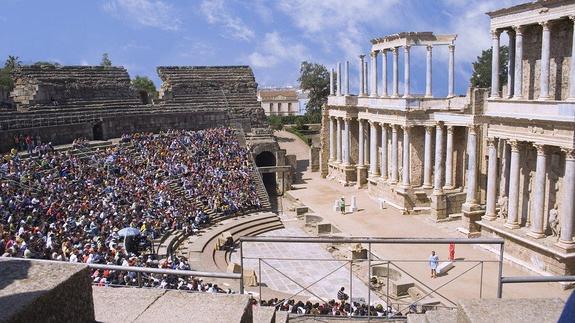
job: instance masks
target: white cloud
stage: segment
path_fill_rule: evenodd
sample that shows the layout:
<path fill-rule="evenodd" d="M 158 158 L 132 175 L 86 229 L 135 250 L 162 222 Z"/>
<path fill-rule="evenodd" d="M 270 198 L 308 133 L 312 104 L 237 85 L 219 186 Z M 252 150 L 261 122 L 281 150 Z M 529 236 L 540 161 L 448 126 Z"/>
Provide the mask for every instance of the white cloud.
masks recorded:
<path fill-rule="evenodd" d="M 201 4 L 200 8 L 202 13 L 203 13 L 210 24 L 219 24 L 223 26 L 226 31 L 230 33 L 233 38 L 246 41 L 252 40 L 255 35 L 254 31 L 244 23 L 242 19 L 233 15 L 227 10 L 223 0 L 204 0 Z"/>
<path fill-rule="evenodd" d="M 88 66 L 90 65 L 86 59 L 81 59 L 80 64 L 82 66 Z"/>
<path fill-rule="evenodd" d="M 248 57 L 250 64 L 256 67 L 272 67 L 283 61 L 296 62 L 300 62 L 306 59 L 308 56 L 306 47 L 300 43 L 292 42 L 282 38 L 282 36 L 277 32 L 272 32 L 266 34 L 262 42 L 258 47 L 258 51 L 251 53 Z"/>
<path fill-rule="evenodd" d="M 176 31 L 180 29 L 181 25 L 181 21 L 173 7 L 164 1 L 156 0 L 108 0 L 102 6 L 105 11 L 117 17 L 125 19 L 143 26 L 157 28 L 169 31 Z"/>

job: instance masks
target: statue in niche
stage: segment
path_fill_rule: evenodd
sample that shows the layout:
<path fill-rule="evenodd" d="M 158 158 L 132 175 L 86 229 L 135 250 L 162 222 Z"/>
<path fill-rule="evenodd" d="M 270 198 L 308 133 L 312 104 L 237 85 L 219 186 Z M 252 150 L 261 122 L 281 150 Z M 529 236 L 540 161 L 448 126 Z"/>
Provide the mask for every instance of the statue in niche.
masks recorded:
<path fill-rule="evenodd" d="M 403 167 L 399 167 L 398 170 L 398 179 L 399 183 L 402 183 L 403 175 Z"/>
<path fill-rule="evenodd" d="M 497 203 L 499 207 L 499 211 L 498 216 L 502 219 L 506 219 L 508 214 L 508 200 L 507 196 L 500 196 Z"/>
<path fill-rule="evenodd" d="M 560 221 L 559 214 L 557 208 L 557 203 L 555 203 L 553 208 L 549 211 L 549 226 L 552 232 L 552 236 L 557 238 L 557 240 L 559 240 L 561 228 L 560 225 Z"/>

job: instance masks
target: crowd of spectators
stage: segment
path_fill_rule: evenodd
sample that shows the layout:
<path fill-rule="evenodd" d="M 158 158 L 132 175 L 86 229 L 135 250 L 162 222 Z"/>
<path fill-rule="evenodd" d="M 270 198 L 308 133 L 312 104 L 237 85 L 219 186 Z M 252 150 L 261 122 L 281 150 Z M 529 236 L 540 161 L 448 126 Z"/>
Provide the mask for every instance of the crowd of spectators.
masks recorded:
<path fill-rule="evenodd" d="M 206 213 L 207 208 L 228 214 L 257 209 L 260 205 L 255 183 L 251 180 L 248 150 L 240 146 L 231 128 L 216 128 L 199 131 L 187 131 L 173 130 L 157 134 L 139 133 L 122 136 L 122 144 L 96 151 L 89 158 L 80 158 L 68 151 L 56 151 L 49 149 L 31 158 L 22 158 L 16 153 L 7 154 L 0 162 L 0 255 L 77 262 L 137 266 L 152 265 L 159 261 L 153 258 L 141 258 L 141 248 L 128 249 L 118 231 L 127 227 L 138 228 L 144 241 L 152 240 L 171 230 L 186 230 L 189 234 L 210 221 Z M 112 277 L 111 280 L 128 282 L 125 277 Z M 78 140 L 74 145 L 85 145 L 84 140 Z M 149 284 L 163 283 L 152 279 Z M 106 274 L 98 271 L 96 278 Z M 165 282 L 165 286 L 172 286 L 173 282 Z"/>

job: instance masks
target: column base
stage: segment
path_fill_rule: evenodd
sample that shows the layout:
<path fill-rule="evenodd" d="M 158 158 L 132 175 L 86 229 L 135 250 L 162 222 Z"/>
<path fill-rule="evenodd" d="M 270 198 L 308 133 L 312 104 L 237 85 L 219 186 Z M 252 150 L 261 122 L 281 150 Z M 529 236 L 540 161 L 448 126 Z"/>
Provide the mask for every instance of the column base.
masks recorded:
<path fill-rule="evenodd" d="M 469 237 L 476 237 L 480 235 L 481 226 L 477 222 L 481 220 L 481 219 L 484 214 L 484 210 L 478 204 L 468 203 L 464 203 L 462 206 L 462 214 L 463 212 L 462 221 L 462 227 L 457 230 L 464 233 Z"/>
<path fill-rule="evenodd" d="M 443 186 L 443 189 L 446 190 L 451 190 L 455 189 L 455 186 L 454 185 L 451 185 L 447 186 Z"/>
<path fill-rule="evenodd" d="M 540 239 L 545 237 L 546 236 L 543 232 L 537 233 L 539 232 L 534 232 L 530 231 L 526 234 L 529 236 L 536 239 Z"/>
<path fill-rule="evenodd" d="M 575 97 L 569 97 L 568 99 L 567 97 L 565 101 L 571 102 L 575 102 Z"/>
<path fill-rule="evenodd" d="M 482 216 L 482 219 L 485 220 L 489 221 L 493 221 L 497 219 L 497 215 L 495 214 L 484 214 L 486 215 Z"/>
<path fill-rule="evenodd" d="M 454 98 L 455 96 L 455 94 L 449 94 L 445 97 L 449 99 L 450 98 Z"/>
<path fill-rule="evenodd" d="M 568 241 L 560 240 L 554 245 L 566 251 L 571 251 L 575 250 L 575 243 L 572 241 Z"/>
<path fill-rule="evenodd" d="M 523 100 L 523 97 L 522 96 L 518 96 L 514 95 L 511 99 L 512 100 Z"/>
<path fill-rule="evenodd" d="M 431 95 L 425 95 L 424 98 L 432 98 L 435 96 Z"/>
<path fill-rule="evenodd" d="M 357 166 L 357 182 L 356 186 L 359 188 L 362 188 L 367 182 L 367 167 L 365 166 Z"/>
<path fill-rule="evenodd" d="M 425 184 L 425 182 L 421 187 L 425 189 L 429 189 L 433 188 L 433 185 L 429 184 Z"/>
<path fill-rule="evenodd" d="M 515 230 L 515 229 L 519 229 L 520 227 L 521 226 L 517 223 L 506 223 L 505 222 L 504 227 Z"/>
<path fill-rule="evenodd" d="M 548 96 L 544 97 L 540 97 L 536 100 L 539 101 L 547 101 L 551 98 Z"/>
<path fill-rule="evenodd" d="M 438 222 L 448 217 L 446 196 L 443 194 L 435 194 L 435 191 L 431 197 L 430 209 L 431 207 L 431 216 Z"/>

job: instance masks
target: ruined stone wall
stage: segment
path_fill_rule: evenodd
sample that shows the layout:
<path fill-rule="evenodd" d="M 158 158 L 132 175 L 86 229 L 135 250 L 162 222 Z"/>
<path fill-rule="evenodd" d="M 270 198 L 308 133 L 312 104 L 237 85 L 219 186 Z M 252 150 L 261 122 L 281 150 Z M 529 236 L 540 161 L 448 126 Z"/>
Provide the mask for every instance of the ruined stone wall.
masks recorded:
<path fill-rule="evenodd" d="M 550 27 L 550 36 L 551 34 L 549 92 L 550 98 L 557 100 L 562 100 L 566 99 L 568 95 L 569 79 L 569 73 L 571 61 L 571 57 L 573 30 L 572 23 L 567 19 L 559 21 L 553 22 Z M 542 38 L 542 27 L 538 25 L 531 25 L 526 27 L 523 33 L 523 96 L 529 99 L 538 99 L 540 90 L 541 46 Z"/>

